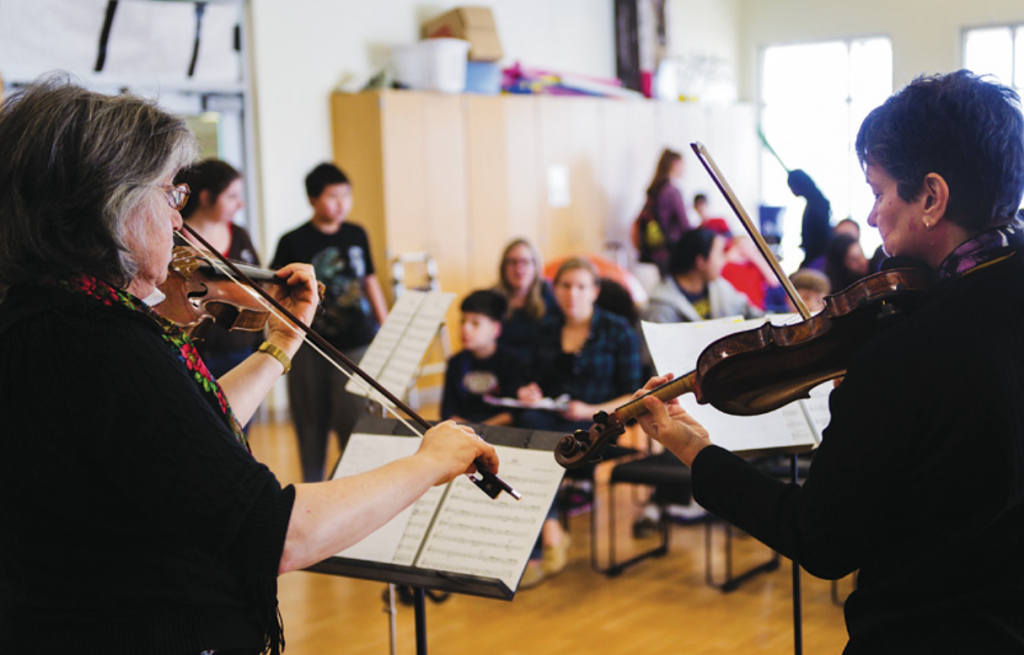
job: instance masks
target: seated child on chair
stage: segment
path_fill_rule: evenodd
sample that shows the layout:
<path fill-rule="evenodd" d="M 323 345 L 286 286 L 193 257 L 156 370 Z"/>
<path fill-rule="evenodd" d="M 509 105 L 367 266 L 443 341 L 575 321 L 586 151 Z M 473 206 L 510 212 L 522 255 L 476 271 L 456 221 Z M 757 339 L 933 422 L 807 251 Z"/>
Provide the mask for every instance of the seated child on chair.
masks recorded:
<path fill-rule="evenodd" d="M 507 308 L 507 300 L 499 293 L 489 290 L 478 290 L 469 295 L 462 301 L 461 338 L 464 349 L 450 358 L 447 366 L 441 410 L 442 419 L 498 425 L 510 425 L 513 421 L 513 414 L 506 408 L 489 404 L 484 399 L 484 395 L 514 398 L 517 389 L 525 383 L 526 364 L 518 355 L 498 344 L 502 326 L 501 321 Z"/>

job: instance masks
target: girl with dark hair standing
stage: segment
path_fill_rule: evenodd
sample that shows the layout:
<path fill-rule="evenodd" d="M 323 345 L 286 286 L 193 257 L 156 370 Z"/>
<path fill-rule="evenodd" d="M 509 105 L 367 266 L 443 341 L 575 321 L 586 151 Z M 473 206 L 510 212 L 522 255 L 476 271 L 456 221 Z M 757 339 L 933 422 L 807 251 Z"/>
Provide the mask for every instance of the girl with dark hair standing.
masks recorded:
<path fill-rule="evenodd" d="M 645 204 L 639 233 L 636 237 L 640 251 L 640 261 L 657 264 L 662 276 L 666 274 L 673 245 L 692 227 L 687 217 L 686 206 L 680 190 L 676 185 L 684 173 L 684 161 L 681 154 L 669 149 L 665 149 L 659 159 L 654 177 L 647 190 Z"/>

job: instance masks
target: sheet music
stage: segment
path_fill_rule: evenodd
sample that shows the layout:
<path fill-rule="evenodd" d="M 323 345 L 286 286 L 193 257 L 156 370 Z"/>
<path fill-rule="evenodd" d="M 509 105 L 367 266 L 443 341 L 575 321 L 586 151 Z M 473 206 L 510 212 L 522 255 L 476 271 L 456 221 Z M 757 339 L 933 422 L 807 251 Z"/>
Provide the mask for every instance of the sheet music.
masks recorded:
<path fill-rule="evenodd" d="M 401 339 L 396 345 L 380 378 L 380 382 L 395 395 L 401 397 L 412 381 L 419 366 L 443 322 L 448 308 L 455 297 L 455 293 L 426 292 L 414 315 L 402 335 Z"/>
<path fill-rule="evenodd" d="M 435 487 L 430 492 L 379 529 L 349 548 L 336 555 L 342 557 L 380 562 L 392 562 L 401 548 L 406 534 L 415 531 L 423 513 L 433 514 L 441 494 L 441 487 Z M 419 438 L 355 433 L 351 437 L 332 479 L 347 477 L 372 470 L 390 462 L 414 454 L 419 446 Z M 409 563 L 416 552 L 415 548 L 408 558 Z M 422 530 L 417 542 L 422 539 Z M 432 497 L 433 506 L 429 505 Z"/>
<path fill-rule="evenodd" d="M 387 319 L 378 331 L 360 362 L 360 367 L 375 379 L 379 379 L 391 354 L 401 339 L 404 332 L 413 319 L 420 304 L 426 294 L 418 291 L 408 291 L 398 297 L 395 304 L 389 311 Z M 346 386 L 346 391 L 354 394 L 365 395 L 368 391 L 364 382 L 357 382 L 350 380 Z"/>
<path fill-rule="evenodd" d="M 698 404 L 691 393 L 680 398 L 681 406 L 707 429 L 713 442 L 731 451 L 738 452 L 775 448 L 815 446 L 820 443 L 821 431 L 828 423 L 828 395 L 833 383 L 827 382 L 812 390 L 810 399 L 797 401 L 770 413 L 754 416 L 735 416 L 723 413 L 711 406 Z M 643 332 L 657 370 L 682 375 L 693 371 L 700 353 L 713 341 L 738 331 L 752 329 L 764 324 L 766 319 L 743 320 L 738 317 L 691 323 L 658 324 L 642 322 Z M 767 317 L 777 326 L 794 321 L 795 315 L 783 314 Z"/>
<path fill-rule="evenodd" d="M 360 365 L 396 397 L 403 397 L 431 343 L 436 335 L 449 306 L 455 297 L 455 293 L 429 292 L 405 290 L 389 313 L 388 318 L 371 343 Z M 367 390 L 363 384 L 350 380 L 346 387 L 347 392 L 369 396 L 384 403 L 379 393 Z"/>
<path fill-rule="evenodd" d="M 442 505 L 416 565 L 422 568 L 501 579 L 509 589 L 516 589 L 565 471 L 555 461 L 550 451 L 495 446 L 501 463 L 499 475 L 523 494 L 522 500 L 516 501 L 504 493 L 492 501 L 464 477 L 456 479 Z"/>
<path fill-rule="evenodd" d="M 460 476 L 446 487 L 434 487 L 410 507 L 355 545 L 339 553 L 337 557 L 402 565 L 500 579 L 511 589 L 515 590 L 565 472 L 555 461 L 550 451 L 495 446 L 501 463 L 500 476 L 523 494 L 518 502 L 505 493 L 491 500 L 464 476 Z M 419 445 L 418 438 L 354 433 L 332 478 L 336 479 L 368 471 L 415 452 Z"/>
<path fill-rule="evenodd" d="M 396 564 L 411 566 L 414 562 L 421 545 L 447 487 L 443 486 L 434 486 L 412 505 L 410 516 L 390 562 Z"/>

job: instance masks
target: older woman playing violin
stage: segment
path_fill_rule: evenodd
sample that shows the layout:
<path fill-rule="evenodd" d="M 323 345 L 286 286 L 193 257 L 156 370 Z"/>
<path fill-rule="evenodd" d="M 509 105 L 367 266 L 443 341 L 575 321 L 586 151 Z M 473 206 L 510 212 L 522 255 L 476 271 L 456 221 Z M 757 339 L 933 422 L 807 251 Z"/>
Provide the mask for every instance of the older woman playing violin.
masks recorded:
<path fill-rule="evenodd" d="M 917 309 L 864 345 L 849 362 L 845 381 L 831 393 L 831 421 L 802 488 L 766 477 L 734 455 L 712 444 L 712 437 L 676 404 L 647 397 L 643 428 L 691 466 L 697 501 L 822 577 L 837 578 L 859 569 L 858 587 L 845 603 L 849 640 L 845 653 L 1019 653 L 1024 651 L 1024 306 L 1024 232 L 1016 217 L 1024 189 L 1024 126 L 1017 96 L 1011 90 L 961 71 L 915 81 L 868 115 L 857 136 L 857 150 L 876 201 L 867 222 L 880 231 L 887 255 L 917 259 L 934 272 L 937 280 Z"/>
<path fill-rule="evenodd" d="M 428 431 L 416 455 L 355 478 L 281 488 L 271 471 L 253 459 L 241 429 L 301 344 L 297 334 L 280 320 L 271 321 L 266 352 L 255 353 L 217 381 L 210 376 L 189 339 L 149 308 L 165 275 L 187 188 L 171 184 L 177 171 L 189 163 L 196 149 L 184 122 L 135 97 L 104 97 L 54 79 L 13 95 L 0 108 L 0 433 L 0 640 L 6 653 L 278 653 L 281 642 L 276 596 L 276 575 L 312 564 L 351 545 L 388 520 L 433 485 L 465 472 L 478 456 L 496 470 L 495 452 L 470 430 L 446 423 Z M 308 265 L 288 265 L 278 272 L 288 283 L 282 302 L 305 322 L 315 309 L 315 278 Z"/>

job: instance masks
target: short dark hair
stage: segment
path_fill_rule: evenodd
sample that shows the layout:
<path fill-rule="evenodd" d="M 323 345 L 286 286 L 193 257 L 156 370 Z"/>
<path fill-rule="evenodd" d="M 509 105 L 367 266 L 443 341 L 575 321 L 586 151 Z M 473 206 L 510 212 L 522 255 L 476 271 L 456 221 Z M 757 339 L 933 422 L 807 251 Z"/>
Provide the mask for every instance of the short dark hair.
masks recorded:
<path fill-rule="evenodd" d="M 326 187 L 335 184 L 345 184 L 351 186 L 350 180 L 342 170 L 332 163 L 322 163 L 318 165 L 306 176 L 305 181 L 307 196 L 312 199 L 318 198 L 323 192 Z"/>
<path fill-rule="evenodd" d="M 672 275 L 685 273 L 691 270 L 695 265 L 698 256 L 709 257 L 715 238 L 721 238 L 720 234 L 706 227 L 699 227 L 685 233 L 673 247 L 670 255 L 669 270 Z"/>
<path fill-rule="evenodd" d="M 918 78 L 869 114 L 860 127 L 856 142 L 856 150 L 861 163 L 877 165 L 896 182 L 899 197 L 907 203 L 920 196 L 926 174 L 937 173 L 946 181 L 950 191 L 946 214 L 952 221 L 971 231 L 978 231 L 1009 221 L 1016 215 L 1024 189 L 1024 119 L 1021 114 L 1019 97 L 1013 90 L 963 70 L 947 74 Z"/>
<path fill-rule="evenodd" d="M 508 305 L 508 302 L 504 296 L 496 291 L 492 290 L 478 290 L 471 293 L 462 301 L 460 308 L 463 313 L 474 313 L 481 314 L 497 322 L 501 322 L 503 318 Z"/>
<path fill-rule="evenodd" d="M 180 213 L 186 219 L 192 216 L 198 208 L 200 203 L 200 193 L 207 190 L 210 203 L 215 203 L 223 191 L 236 180 L 242 177 L 240 172 L 228 163 L 217 159 L 205 159 L 179 172 L 175 179 L 175 184 L 185 183 L 189 186 L 191 193 Z"/>
<path fill-rule="evenodd" d="M 0 107 L 0 284 L 9 285 L 55 281 L 77 273 L 90 275 L 119 286 L 126 286 L 136 276 L 138 264 L 127 243 L 144 235 L 147 220 L 157 220 L 152 203 L 167 201 L 157 185 L 191 162 L 196 153 L 194 140 L 183 119 L 168 114 L 149 101 L 127 94 L 109 96 L 91 92 L 72 83 L 66 76 L 54 76 L 14 93 Z"/>

